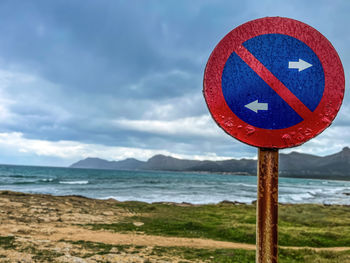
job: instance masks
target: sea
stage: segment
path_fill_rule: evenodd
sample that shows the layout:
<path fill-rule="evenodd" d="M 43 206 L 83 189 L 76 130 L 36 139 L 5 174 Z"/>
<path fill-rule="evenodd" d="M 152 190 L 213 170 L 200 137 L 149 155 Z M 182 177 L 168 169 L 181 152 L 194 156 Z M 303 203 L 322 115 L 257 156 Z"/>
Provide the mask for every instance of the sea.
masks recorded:
<path fill-rule="evenodd" d="M 132 200 L 150 203 L 157 202 L 168 202 L 200 204 L 217 203 L 224 201 L 235 201 L 249 204 L 257 199 L 257 178 L 253 176 L 246 176 L 229 174 L 179 172 L 149 171 L 127 171 L 44 167 L 0 165 L 0 190 L 8 190 L 29 193 L 35 193 L 48 194 L 60 196 L 65 195 L 78 195 L 91 198 L 104 199 L 112 198 L 121 201 L 128 201 Z M 279 202 L 296 204 L 305 203 L 350 205 L 350 181 L 321 180 L 309 179 L 279 178 Z"/>

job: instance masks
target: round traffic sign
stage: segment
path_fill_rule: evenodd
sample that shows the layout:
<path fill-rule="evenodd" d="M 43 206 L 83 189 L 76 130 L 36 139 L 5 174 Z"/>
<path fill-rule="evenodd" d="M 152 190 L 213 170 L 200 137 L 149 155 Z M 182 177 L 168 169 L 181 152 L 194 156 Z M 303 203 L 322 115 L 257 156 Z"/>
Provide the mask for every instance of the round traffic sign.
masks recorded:
<path fill-rule="evenodd" d="M 219 126 L 232 136 L 243 142 L 257 147 L 274 148 L 285 148 L 299 145 L 316 136 L 330 125 L 340 108 L 344 95 L 345 81 L 343 68 L 337 53 L 331 44 L 323 35 L 313 28 L 301 22 L 289 18 L 273 17 L 267 17 L 248 22 L 236 28 L 226 35 L 214 49 L 208 61 L 205 71 L 203 93 L 212 116 Z"/>

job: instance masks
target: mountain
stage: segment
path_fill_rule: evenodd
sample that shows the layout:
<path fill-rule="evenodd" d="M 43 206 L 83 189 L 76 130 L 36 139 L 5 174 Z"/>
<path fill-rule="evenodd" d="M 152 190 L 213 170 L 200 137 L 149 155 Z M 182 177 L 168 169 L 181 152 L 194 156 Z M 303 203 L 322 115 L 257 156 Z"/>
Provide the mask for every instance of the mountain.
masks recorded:
<path fill-rule="evenodd" d="M 341 152 L 331 155 L 323 157 L 293 152 L 287 155 L 280 154 L 280 173 L 283 177 L 283 175 L 292 177 L 313 178 L 325 179 L 329 178 L 343 180 L 350 180 L 350 147 L 345 147 Z"/>
<path fill-rule="evenodd" d="M 155 155 L 146 162 L 145 163 L 142 167 L 142 169 L 149 170 L 161 170 L 176 171 L 180 171 L 187 170 L 196 165 L 199 161 L 193 160 L 184 160 L 162 155 Z"/>
<path fill-rule="evenodd" d="M 141 168 L 144 163 L 144 162 L 137 160 L 133 158 L 129 158 L 121 161 L 108 161 L 103 159 L 97 158 L 90 158 L 90 157 L 83 160 L 81 160 L 75 163 L 70 166 L 72 168 L 76 168 L 97 169 L 101 169 L 122 170 L 136 170 Z"/>
<path fill-rule="evenodd" d="M 125 170 L 153 170 L 176 171 L 216 172 L 223 173 L 236 173 L 250 175 L 256 175 L 257 167 L 257 161 L 252 159 L 242 159 L 238 160 L 234 159 L 222 161 L 209 161 L 185 160 L 162 155 L 156 155 L 145 162 L 131 158 L 120 161 L 109 161 L 97 158 L 87 158 L 71 165 L 72 168 L 87 168 Z M 290 177 L 322 179 L 329 179 L 350 180 L 350 148 L 346 147 L 341 152 L 331 155 L 322 157 L 303 153 L 293 152 L 286 154 L 281 153 L 279 156 L 279 174 L 283 177 Z"/>

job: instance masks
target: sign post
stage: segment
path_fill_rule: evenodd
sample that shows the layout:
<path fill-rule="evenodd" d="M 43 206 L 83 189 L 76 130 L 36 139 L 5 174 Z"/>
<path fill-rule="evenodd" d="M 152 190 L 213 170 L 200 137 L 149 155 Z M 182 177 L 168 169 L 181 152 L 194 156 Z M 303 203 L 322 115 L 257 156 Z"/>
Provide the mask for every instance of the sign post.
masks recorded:
<path fill-rule="evenodd" d="M 258 162 L 257 205 L 256 243 L 257 244 L 256 257 L 256 262 L 260 263 L 271 262 L 277 262 L 278 242 L 278 234 L 277 230 L 278 216 L 278 150 L 259 148 L 258 153 Z"/>
<path fill-rule="evenodd" d="M 266 17 L 245 23 L 229 32 L 218 44 L 213 51 L 207 63 L 204 76 L 204 85 L 203 92 L 209 110 L 216 123 L 227 133 L 242 142 L 259 148 L 258 157 L 257 237 L 257 252 L 256 263 L 277 262 L 278 179 L 278 149 L 298 146 L 318 135 L 330 125 L 338 113 L 344 96 L 345 80 L 342 64 L 337 53 L 329 41 L 315 29 L 301 22 L 289 18 L 273 17 Z"/>

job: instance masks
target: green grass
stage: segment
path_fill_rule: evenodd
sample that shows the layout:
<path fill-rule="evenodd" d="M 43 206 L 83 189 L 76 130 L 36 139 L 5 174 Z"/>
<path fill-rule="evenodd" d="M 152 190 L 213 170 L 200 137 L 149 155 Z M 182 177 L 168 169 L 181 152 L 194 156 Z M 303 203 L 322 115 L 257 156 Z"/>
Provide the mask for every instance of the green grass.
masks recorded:
<path fill-rule="evenodd" d="M 149 257 L 157 256 L 165 259 L 178 258 L 183 259 L 183 262 L 195 262 L 202 261 L 206 262 L 235 263 L 246 263 L 255 262 L 255 250 L 229 249 L 202 249 L 186 247 L 161 247 L 159 246 L 151 247 L 127 245 L 115 245 L 98 242 L 61 240 L 60 242 L 64 242 L 71 243 L 74 247 L 78 248 L 77 252 L 71 255 L 86 258 L 96 255 L 115 254 L 123 253 L 130 254 L 137 254 L 141 252 L 144 256 L 146 262 L 153 262 L 147 261 Z M 303 262 L 314 263 L 350 263 L 350 250 L 341 252 L 325 251 L 317 252 L 313 250 L 307 249 L 294 250 L 290 249 L 279 249 L 279 263 L 299 263 Z M 38 249 L 32 246 L 24 246 L 19 249 L 14 245 L 15 238 L 11 236 L 0 237 L 0 247 L 7 249 L 16 249 L 21 252 L 29 253 L 33 255 L 32 259 L 36 262 L 54 262 L 57 257 L 64 255 L 51 249 Z"/>
<path fill-rule="evenodd" d="M 114 245 L 102 243 L 98 242 L 82 241 L 72 241 L 71 243 L 75 245 L 79 245 L 82 248 L 88 250 L 92 250 L 95 252 L 92 254 L 97 254 L 101 255 L 108 254 Z"/>
<path fill-rule="evenodd" d="M 6 250 L 15 250 L 20 252 L 29 253 L 33 255 L 32 259 L 36 262 L 54 262 L 54 259 L 64 254 L 60 253 L 46 249 L 48 250 L 42 250 L 38 249 L 32 246 L 23 246 L 23 247 L 18 244 L 15 243 L 15 237 L 13 236 L 0 236 L 0 248 L 2 248 Z M 7 256 L 2 256 L 5 257 Z"/>
<path fill-rule="evenodd" d="M 95 242 L 79 241 L 65 241 L 73 244 L 85 249 L 88 253 L 82 256 L 85 258 L 97 254 L 104 254 L 111 253 L 111 248 L 118 248 L 113 253 L 119 253 L 123 252 L 129 254 L 134 254 L 142 251 L 146 258 L 145 262 L 152 262 L 147 260 L 148 257 L 156 256 L 168 259 L 176 257 L 184 260 L 183 262 L 193 261 L 198 262 L 199 260 L 207 262 L 234 263 L 251 263 L 255 262 L 255 250 L 229 249 L 202 249 L 186 247 L 164 247 L 156 246 L 145 251 L 146 247 L 142 246 L 122 245 L 112 245 Z M 279 249 L 279 263 L 299 263 L 303 262 L 314 263 L 333 263 L 337 262 L 342 263 L 350 263 L 350 251 L 340 252 L 334 252 L 324 251 L 318 252 L 308 249 L 295 250 L 287 249 Z M 100 253 L 102 248 L 103 253 Z"/>
<path fill-rule="evenodd" d="M 13 236 L 0 236 L 0 248 L 7 249 L 14 249 L 16 248 L 15 241 L 15 237 Z"/>
<path fill-rule="evenodd" d="M 25 246 L 17 250 L 24 253 L 28 253 L 32 255 L 33 255 L 32 258 L 34 261 L 35 262 L 55 262 L 54 260 L 64 254 L 53 251 L 49 249 L 39 249 L 33 246 L 29 245 L 30 246 Z"/>
<path fill-rule="evenodd" d="M 314 263 L 350 263 L 350 251 L 337 252 L 329 251 L 323 251 L 317 252 L 313 250 L 307 249 L 297 250 L 283 249 L 279 249 L 279 263 L 297 263 L 301 262 Z"/>
<path fill-rule="evenodd" d="M 200 260 L 210 262 L 220 262 L 224 263 L 233 262 L 238 262 L 242 263 L 255 262 L 255 251 L 236 249 L 199 249 L 183 247 L 160 247 L 158 246 L 153 248 L 151 255 L 165 256 L 170 257 L 175 256 L 191 261 L 196 260 Z"/>
<path fill-rule="evenodd" d="M 68 241 L 62 240 L 60 241 L 67 242 L 68 242 L 74 245 L 77 245 L 80 249 L 84 249 L 88 251 L 89 251 L 89 253 L 82 255 L 79 253 L 75 255 L 77 256 L 81 256 L 85 258 L 94 255 L 104 255 L 110 253 L 112 248 L 117 248 L 118 253 L 125 252 L 126 252 L 133 246 L 129 245 L 114 245 L 98 242 L 85 241 L 81 240 L 77 241 Z M 138 249 L 144 247 L 136 246 L 134 247 Z"/>
<path fill-rule="evenodd" d="M 350 246 L 350 206 L 333 206 L 311 205 L 285 205 L 279 207 L 279 241 L 280 245 L 320 247 Z"/>
<path fill-rule="evenodd" d="M 232 249 L 199 249 L 180 247 L 155 247 L 152 252 L 154 254 L 164 256 L 179 256 L 187 260 L 201 260 L 209 262 L 232 263 L 251 263 L 255 262 L 255 251 L 250 250 Z M 279 249 L 279 263 L 298 263 L 302 262 L 315 263 L 333 263 L 337 262 L 342 263 L 346 263 L 350 262 L 350 251 L 344 252 L 317 252 L 305 249 L 301 250 Z"/>
<path fill-rule="evenodd" d="M 124 221 L 111 224 L 90 224 L 93 230 L 104 229 L 120 232 L 132 232 L 137 231 L 153 235 L 204 238 L 218 240 L 240 242 L 244 243 L 255 244 L 255 230 L 256 210 L 254 205 L 241 205 L 223 204 L 213 205 L 191 206 L 185 207 L 173 205 L 159 204 L 149 204 L 138 202 L 125 202 L 116 205 L 136 215 L 135 216 L 126 218 Z M 350 246 L 350 207 L 342 206 L 300 205 L 279 205 L 279 245 L 288 246 L 331 247 L 344 246 Z M 145 224 L 141 226 L 135 226 L 132 222 L 139 221 Z"/>

